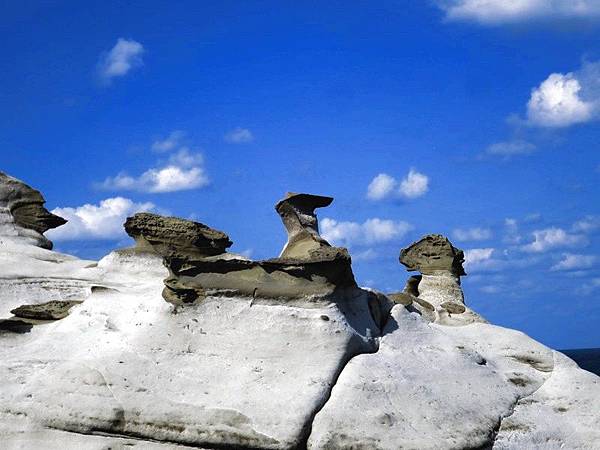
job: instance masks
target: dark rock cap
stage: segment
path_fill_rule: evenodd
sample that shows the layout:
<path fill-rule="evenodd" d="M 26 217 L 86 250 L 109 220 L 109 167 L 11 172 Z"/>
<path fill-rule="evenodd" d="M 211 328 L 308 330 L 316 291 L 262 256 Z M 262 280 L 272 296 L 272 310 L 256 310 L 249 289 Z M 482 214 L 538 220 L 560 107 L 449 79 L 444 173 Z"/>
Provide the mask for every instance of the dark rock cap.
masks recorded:
<path fill-rule="evenodd" d="M 201 223 L 174 217 L 166 217 L 150 213 L 138 213 L 131 217 L 127 218 L 124 227 L 127 234 L 135 239 L 139 247 L 151 249 L 162 256 L 167 257 L 186 255 L 203 256 L 211 256 L 224 253 L 233 243 L 225 233 L 211 228 Z"/>
<path fill-rule="evenodd" d="M 287 231 L 288 235 L 288 240 L 280 255 L 283 258 L 289 258 L 309 257 L 311 251 L 322 247 L 330 247 L 329 243 L 319 235 L 318 222 L 315 209 L 328 206 L 332 203 L 333 198 L 329 197 L 309 194 L 288 192 L 285 198 L 281 200 L 276 204 L 275 209 L 280 216 Z"/>
<path fill-rule="evenodd" d="M 45 200 L 41 193 L 21 181 L 0 171 L 0 207 L 8 209 L 13 219 L 15 224 L 23 228 L 35 231 L 41 235 L 50 229 L 63 225 L 68 221 L 51 213 L 44 207 Z M 47 239 L 41 236 L 39 244 L 45 248 L 52 249 L 52 243 Z"/>
<path fill-rule="evenodd" d="M 426 275 L 434 274 L 443 271 L 449 272 L 457 276 L 462 276 L 466 274 L 462 265 L 464 261 L 464 252 L 453 246 L 446 236 L 435 234 L 430 234 L 413 243 L 408 247 L 401 250 L 399 259 L 401 264 L 405 265 L 408 271 L 418 271 Z"/>

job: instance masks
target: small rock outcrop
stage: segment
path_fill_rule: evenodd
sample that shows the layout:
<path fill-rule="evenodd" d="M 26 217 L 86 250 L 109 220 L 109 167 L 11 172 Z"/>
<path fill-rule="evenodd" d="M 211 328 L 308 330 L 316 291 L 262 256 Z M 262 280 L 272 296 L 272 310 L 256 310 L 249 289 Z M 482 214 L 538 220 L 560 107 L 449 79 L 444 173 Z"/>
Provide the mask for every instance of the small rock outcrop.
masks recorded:
<path fill-rule="evenodd" d="M 129 235 L 135 239 L 138 249 L 154 251 L 163 257 L 165 265 L 169 270 L 169 275 L 165 280 L 164 299 L 174 304 L 190 303 L 207 296 L 223 295 L 228 296 L 238 295 L 261 299 L 296 299 L 310 297 L 329 297 L 340 289 L 357 288 L 351 268 L 351 259 L 346 249 L 333 247 L 318 234 L 317 219 L 313 209 L 331 204 L 332 198 L 305 194 L 290 194 L 275 206 L 288 232 L 288 241 L 280 257 L 259 261 L 250 260 L 241 256 L 226 252 L 232 243 L 226 234 L 197 222 L 141 212 L 126 220 L 125 229 Z"/>
<path fill-rule="evenodd" d="M 432 321 L 440 322 L 450 325 L 456 325 L 484 320 L 467 308 L 464 303 L 464 296 L 461 286 L 460 277 L 466 275 L 463 267 L 464 257 L 464 252 L 452 245 L 448 238 L 438 234 L 431 234 L 424 237 L 401 250 L 399 261 L 410 271 L 419 271 L 422 275 L 412 276 L 408 279 L 403 294 L 392 294 L 392 299 L 417 310 L 425 317 Z"/>
<path fill-rule="evenodd" d="M 38 304 L 26 305 L 22 305 L 12 310 L 11 313 L 16 317 L 25 319 L 44 320 L 58 320 L 67 316 L 71 308 L 76 305 L 82 303 L 82 301 L 71 300 L 67 301 L 51 301 Z"/>
<path fill-rule="evenodd" d="M 283 222 L 288 234 L 288 240 L 281 253 L 279 258 L 287 258 L 310 257 L 310 252 L 325 247 L 332 247 L 329 243 L 319 235 L 318 222 L 315 209 L 328 206 L 332 203 L 333 199 L 332 197 L 321 196 L 308 194 L 300 194 L 288 192 L 285 198 L 278 202 L 275 207 Z"/>
<path fill-rule="evenodd" d="M 48 249 L 52 249 L 53 243 L 42 235 L 50 229 L 60 226 L 66 223 L 65 219 L 51 213 L 44 207 L 45 201 L 41 193 L 19 180 L 0 171 L 0 236 L 27 239 L 31 241 L 37 246 Z"/>

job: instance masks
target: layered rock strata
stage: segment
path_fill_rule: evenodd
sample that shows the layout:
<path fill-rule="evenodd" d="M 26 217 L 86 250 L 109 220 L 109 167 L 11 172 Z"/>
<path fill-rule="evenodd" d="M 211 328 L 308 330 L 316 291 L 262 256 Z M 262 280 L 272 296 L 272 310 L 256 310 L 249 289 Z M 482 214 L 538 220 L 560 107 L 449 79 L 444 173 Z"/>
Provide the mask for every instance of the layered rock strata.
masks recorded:
<path fill-rule="evenodd" d="M 358 289 L 351 268 L 351 259 L 346 249 L 333 247 L 318 234 L 317 219 L 313 209 L 331 204 L 332 198 L 305 194 L 290 194 L 275 206 L 288 232 L 288 241 L 279 258 L 256 261 L 226 252 L 231 243 L 226 234 L 197 222 L 145 213 L 128 218 L 125 224 L 126 232 L 134 238 L 139 249 L 151 249 L 163 257 L 170 274 L 165 280 L 164 298 L 175 305 L 190 303 L 208 296 L 247 296 L 256 299 L 278 299 L 327 298 L 346 290 Z"/>
<path fill-rule="evenodd" d="M 41 193 L 19 180 L 0 171 L 0 236 L 27 241 L 43 248 L 52 249 L 52 242 L 42 235 L 43 233 L 66 223 L 65 219 L 51 213 L 44 207 L 45 201 Z"/>

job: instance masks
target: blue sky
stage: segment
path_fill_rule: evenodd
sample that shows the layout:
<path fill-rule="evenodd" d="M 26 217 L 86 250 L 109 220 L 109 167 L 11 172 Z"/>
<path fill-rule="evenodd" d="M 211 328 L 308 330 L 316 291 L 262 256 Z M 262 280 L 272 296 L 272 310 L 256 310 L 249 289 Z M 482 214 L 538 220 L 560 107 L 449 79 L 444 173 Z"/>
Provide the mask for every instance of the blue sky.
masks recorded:
<path fill-rule="evenodd" d="M 286 235 L 273 206 L 288 190 L 335 196 L 331 207 L 319 211 L 322 233 L 334 243 L 350 247 L 358 282 L 387 292 L 401 289 L 408 275 L 398 262 L 399 249 L 428 232 L 444 233 L 469 254 L 464 285 L 467 303 L 496 324 L 517 328 L 556 348 L 600 347 L 600 157 L 598 152 L 600 105 L 600 6 L 597 1 L 522 0 L 478 2 L 474 0 L 361 2 L 127 2 L 11 2 L 0 7 L 0 23 L 5 57 L 0 60 L 0 168 L 41 190 L 52 208 L 71 221 L 50 235 L 59 250 L 96 259 L 118 246 L 130 245 L 121 228 L 125 216 L 142 209 L 191 218 L 227 232 L 235 243 L 233 249 L 258 259 L 278 255 Z"/>

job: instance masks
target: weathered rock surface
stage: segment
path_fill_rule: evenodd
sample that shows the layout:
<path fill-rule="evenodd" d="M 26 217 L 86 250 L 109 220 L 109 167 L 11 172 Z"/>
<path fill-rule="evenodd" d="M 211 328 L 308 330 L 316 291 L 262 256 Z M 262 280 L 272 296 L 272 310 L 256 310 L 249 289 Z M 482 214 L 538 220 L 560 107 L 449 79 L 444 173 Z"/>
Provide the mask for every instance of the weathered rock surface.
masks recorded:
<path fill-rule="evenodd" d="M 43 236 L 43 233 L 50 229 L 55 228 L 66 223 L 66 220 L 49 212 L 44 206 L 45 200 L 39 191 L 32 188 L 19 180 L 0 171 L 0 236 L 6 238 L 20 239 L 47 249 L 52 249 L 52 242 Z"/>
<path fill-rule="evenodd" d="M 166 217 L 150 213 L 138 213 L 127 219 L 124 225 L 126 231 L 136 242 L 138 248 L 156 252 L 163 257 L 187 257 L 191 258 L 217 255 L 223 253 L 233 244 L 225 233 L 211 228 L 201 223 L 174 217 Z"/>
<path fill-rule="evenodd" d="M 314 209 L 329 206 L 332 202 L 334 198 L 330 197 L 307 194 L 287 193 L 286 197 L 277 203 L 275 208 L 281 218 L 288 234 L 288 240 L 281 253 L 279 258 L 311 258 L 311 251 L 319 249 L 323 247 L 330 247 L 330 244 L 320 236 L 318 226 L 318 220 Z"/>
<path fill-rule="evenodd" d="M 408 271 L 418 271 L 425 275 L 433 275 L 439 272 L 451 273 L 459 277 L 466 274 L 462 265 L 464 261 L 464 252 L 453 246 L 447 238 L 441 235 L 435 234 L 430 234 L 413 243 L 408 247 L 401 250 L 400 257 L 400 262 L 407 267 Z"/>
<path fill-rule="evenodd" d="M 346 249 L 333 247 L 318 235 L 317 221 L 314 209 L 331 203 L 332 198 L 303 194 L 290 194 L 276 205 L 289 234 L 288 244 L 280 257 L 261 261 L 253 261 L 225 251 L 232 244 L 226 234 L 200 223 L 145 213 L 127 219 L 125 226 L 126 232 L 136 240 L 137 248 L 151 250 L 163 256 L 170 275 L 165 279 L 164 299 L 178 306 L 211 296 L 248 296 L 260 300 L 268 299 L 272 301 L 293 300 L 308 297 L 325 299 L 331 296 L 342 298 L 339 291 L 357 289 L 351 267 L 351 259 Z"/>

